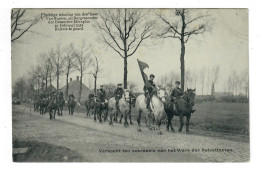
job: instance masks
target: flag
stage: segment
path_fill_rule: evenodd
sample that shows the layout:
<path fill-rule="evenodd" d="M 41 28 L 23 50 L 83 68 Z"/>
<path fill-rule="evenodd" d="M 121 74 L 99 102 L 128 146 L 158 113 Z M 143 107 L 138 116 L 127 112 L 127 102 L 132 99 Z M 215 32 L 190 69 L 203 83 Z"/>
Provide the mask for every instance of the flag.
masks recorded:
<path fill-rule="evenodd" d="M 147 75 L 144 73 L 144 69 L 147 68 L 149 68 L 148 64 L 144 63 L 145 62 L 140 61 L 137 59 L 138 64 L 140 69 L 143 80 L 146 87 L 146 88 L 151 87 L 153 86 L 151 85 L 149 84 L 151 83 L 149 83 Z"/>

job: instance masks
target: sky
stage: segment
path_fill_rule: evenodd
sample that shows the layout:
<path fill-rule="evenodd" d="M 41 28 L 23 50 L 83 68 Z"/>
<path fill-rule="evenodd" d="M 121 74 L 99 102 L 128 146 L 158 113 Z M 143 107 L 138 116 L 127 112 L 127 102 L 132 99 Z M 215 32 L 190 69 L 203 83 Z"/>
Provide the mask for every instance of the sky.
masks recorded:
<path fill-rule="evenodd" d="M 201 35 L 197 35 L 190 38 L 188 43 L 186 43 L 185 64 L 186 70 L 197 72 L 203 69 L 218 66 L 220 67 L 219 77 L 215 86 L 215 91 L 226 91 L 226 81 L 228 77 L 234 70 L 239 73 L 248 68 L 248 9 L 209 9 L 208 11 L 214 24 L 212 30 Z M 82 42 L 93 45 L 95 52 L 102 64 L 102 76 L 98 80 L 98 85 L 102 84 L 111 83 L 115 84 L 123 82 L 123 60 L 116 52 L 99 41 L 99 36 L 92 22 L 84 25 L 84 31 L 60 31 L 58 32 L 54 30 L 54 25 L 48 24 L 47 21 L 42 21 L 34 26 L 31 32 L 23 36 L 18 43 L 12 43 L 12 85 L 20 76 L 26 76 L 30 70 L 39 63 L 40 54 L 46 52 L 60 44 L 63 48 L 72 43 L 77 47 L 81 46 Z M 144 43 L 148 46 L 141 46 L 134 55 L 128 58 L 128 80 L 138 84 L 137 90 L 141 90 L 143 86 L 142 78 L 137 63 L 137 59 L 147 63 L 150 67 L 144 71 L 149 75 L 152 73 L 156 76 L 155 83 L 159 82 L 160 77 L 173 71 L 180 74 L 180 41 L 177 39 L 167 39 L 161 40 L 153 39 L 149 39 Z M 27 9 L 27 16 L 34 16 L 42 14 L 40 13 L 77 12 L 98 12 L 98 10 L 90 9 L 79 9 L 75 10 L 69 9 Z M 88 87 L 93 88 L 93 79 L 90 75 L 86 75 L 82 81 Z M 195 85 L 186 85 L 191 88 L 197 88 L 197 94 L 201 94 L 200 89 L 201 85 L 198 82 L 197 87 L 191 87 Z M 171 14 L 172 9 L 161 9 L 162 13 Z M 60 86 L 65 86 L 65 77 L 61 77 Z M 79 73 L 74 72 L 71 75 L 74 81 Z M 156 15 L 151 15 L 149 18 L 156 19 Z M 199 12 L 204 12 L 205 10 L 196 10 Z M 159 10 L 152 10 L 152 13 Z"/>

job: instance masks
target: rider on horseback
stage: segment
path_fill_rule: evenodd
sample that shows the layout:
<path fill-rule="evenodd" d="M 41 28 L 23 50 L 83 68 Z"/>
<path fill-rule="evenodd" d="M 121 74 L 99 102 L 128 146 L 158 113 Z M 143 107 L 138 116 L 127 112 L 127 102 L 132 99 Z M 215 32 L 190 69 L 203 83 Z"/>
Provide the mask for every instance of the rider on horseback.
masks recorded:
<path fill-rule="evenodd" d="M 155 77 L 152 73 L 150 76 L 150 77 L 149 81 L 148 79 L 149 85 L 145 85 L 143 89 L 145 91 L 145 95 L 147 99 L 147 104 L 146 108 L 151 112 L 150 102 L 153 95 L 154 90 L 156 87 L 156 86 L 153 81 Z"/>
<path fill-rule="evenodd" d="M 179 111 L 178 110 L 177 100 L 183 95 L 183 92 L 181 88 L 180 87 L 180 81 L 176 81 L 175 83 L 175 87 L 172 91 L 170 97 L 171 95 L 171 100 L 174 104 L 174 106 L 175 110 Z M 194 109 L 192 109 L 191 113 L 193 113 L 197 110 Z"/>
<path fill-rule="evenodd" d="M 104 103 L 106 99 L 106 93 L 104 89 L 103 90 L 103 85 L 100 85 L 100 88 L 97 95 L 99 97 L 97 97 L 100 102 Z"/>
<path fill-rule="evenodd" d="M 119 105 L 118 104 L 120 99 L 121 99 L 124 92 L 122 86 L 122 85 L 120 82 L 117 86 L 117 88 L 114 93 L 116 102 L 116 107 L 118 112 L 119 108 Z"/>

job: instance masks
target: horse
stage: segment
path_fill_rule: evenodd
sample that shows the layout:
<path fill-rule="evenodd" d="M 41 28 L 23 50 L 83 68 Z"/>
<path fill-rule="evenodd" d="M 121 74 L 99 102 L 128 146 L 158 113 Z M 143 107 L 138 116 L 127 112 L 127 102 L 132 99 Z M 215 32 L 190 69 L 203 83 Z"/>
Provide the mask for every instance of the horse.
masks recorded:
<path fill-rule="evenodd" d="M 35 99 L 37 100 L 33 100 L 34 110 L 34 112 L 38 112 L 39 111 L 40 103 L 40 98 Z"/>
<path fill-rule="evenodd" d="M 164 104 L 166 100 L 166 94 L 164 90 L 160 89 L 156 90 L 158 91 L 153 91 L 156 92 L 152 94 L 154 94 L 151 98 L 150 104 L 153 115 L 153 119 L 154 118 L 156 122 L 158 127 L 159 132 L 160 136 L 162 133 L 160 129 L 161 121 L 163 117 L 164 111 Z M 142 94 L 138 96 L 136 100 L 136 110 L 138 113 L 137 121 L 138 123 L 138 131 L 141 132 L 141 123 L 140 125 L 141 119 L 141 114 L 144 112 L 146 114 L 145 118 L 148 119 L 149 113 L 150 113 L 146 107 L 146 98 L 144 94 Z M 150 125 L 148 121 L 147 125 L 149 129 L 150 127 Z"/>
<path fill-rule="evenodd" d="M 98 116 L 99 123 L 102 123 L 102 117 L 103 111 L 105 112 L 103 116 L 104 120 L 104 123 L 107 119 L 108 111 L 108 100 L 107 102 L 106 98 L 104 102 L 99 101 L 101 100 L 96 100 L 96 109 L 94 113 L 94 121 L 96 122 Z"/>
<path fill-rule="evenodd" d="M 195 89 L 187 89 L 187 90 L 180 98 L 176 99 L 177 109 L 175 107 L 174 102 L 172 102 L 170 98 L 171 97 L 167 98 L 167 102 L 165 104 L 165 110 L 168 120 L 166 129 L 169 130 L 169 127 L 171 127 L 171 131 L 175 132 L 174 131 L 174 129 L 172 126 L 172 120 L 174 115 L 179 116 L 180 120 L 180 126 L 178 130 L 180 132 L 181 132 L 184 124 L 183 119 L 184 116 L 186 116 L 186 132 L 189 132 L 189 126 L 191 115 L 192 108 L 194 105 L 195 93 Z"/>
<path fill-rule="evenodd" d="M 63 115 L 62 110 L 63 112 L 63 108 L 65 104 L 65 101 L 63 97 L 61 97 L 63 96 L 59 97 L 58 106 L 58 115 L 61 116 Z"/>
<path fill-rule="evenodd" d="M 58 103 L 56 98 L 55 98 L 51 100 L 50 101 L 47 108 L 48 108 L 50 117 L 50 120 L 55 119 L 56 111 L 57 111 L 59 107 L 58 108 Z"/>
<path fill-rule="evenodd" d="M 129 95 L 129 101 L 130 107 L 129 105 L 129 110 L 128 114 L 130 122 L 130 125 L 134 125 L 133 124 L 131 117 L 131 112 L 133 107 L 135 107 L 135 103 L 136 99 L 130 96 L 130 93 Z M 124 115 L 121 113 L 121 115 L 119 123 L 121 124 L 122 123 L 122 119 Z M 116 122 L 117 120 L 118 112 L 116 116 Z"/>
<path fill-rule="evenodd" d="M 130 93 L 128 89 L 124 89 L 124 91 L 122 97 L 119 101 L 118 103 L 119 109 L 120 114 L 121 112 L 121 117 L 120 122 L 121 124 L 121 120 L 124 115 L 125 120 L 124 125 L 126 127 L 128 127 L 129 123 L 128 125 L 127 116 L 129 115 L 130 107 L 130 95 L 129 95 Z"/>
<path fill-rule="evenodd" d="M 96 110 L 96 97 L 94 97 L 90 99 L 86 101 L 85 100 L 85 104 L 87 115 L 87 117 L 90 117 L 90 110 L 92 115 L 95 114 Z"/>
<path fill-rule="evenodd" d="M 41 99 L 39 104 L 40 110 L 40 114 L 42 115 L 47 112 L 48 102 L 49 101 L 45 98 Z"/>
<path fill-rule="evenodd" d="M 69 114 L 73 115 L 75 106 L 76 106 L 76 101 L 75 103 L 74 99 L 69 99 L 68 104 L 68 106 Z"/>

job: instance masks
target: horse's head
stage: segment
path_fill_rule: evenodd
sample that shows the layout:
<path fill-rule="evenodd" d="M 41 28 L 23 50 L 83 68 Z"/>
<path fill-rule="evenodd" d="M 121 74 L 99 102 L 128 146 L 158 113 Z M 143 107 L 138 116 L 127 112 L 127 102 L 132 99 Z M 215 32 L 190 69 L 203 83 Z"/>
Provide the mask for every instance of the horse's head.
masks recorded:
<path fill-rule="evenodd" d="M 126 102 L 130 102 L 130 91 L 128 89 L 124 89 L 124 93 L 123 96 Z"/>
<path fill-rule="evenodd" d="M 157 89 L 157 94 L 158 98 L 160 98 L 164 104 L 166 101 L 166 92 L 164 90 L 160 89 L 158 91 Z"/>
<path fill-rule="evenodd" d="M 195 102 L 194 103 L 195 99 L 195 94 L 196 96 L 195 91 L 197 89 L 188 89 L 187 87 L 187 90 L 184 95 L 185 96 L 183 96 L 188 103 L 192 106 L 194 106 Z"/>

